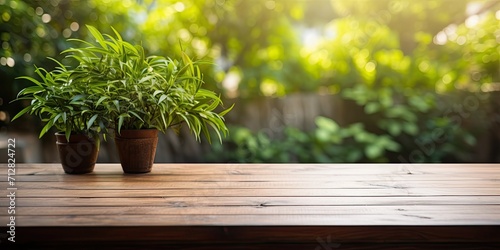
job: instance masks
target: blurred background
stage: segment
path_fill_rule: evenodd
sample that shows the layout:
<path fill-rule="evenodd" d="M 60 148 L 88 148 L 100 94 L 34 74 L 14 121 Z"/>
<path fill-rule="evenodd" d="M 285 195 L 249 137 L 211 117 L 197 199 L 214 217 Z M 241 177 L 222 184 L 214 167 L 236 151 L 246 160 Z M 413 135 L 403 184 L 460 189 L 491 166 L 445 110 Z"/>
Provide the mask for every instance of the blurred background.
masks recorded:
<path fill-rule="evenodd" d="M 222 94 L 226 106 L 236 105 L 226 118 L 231 133 L 222 143 L 197 142 L 186 130 L 161 134 L 155 162 L 383 162 L 406 163 L 429 162 L 500 162 L 500 0 L 182 0 L 46 0 L 40 1 L 0 0 L 0 160 L 7 157 L 7 138 L 17 138 L 16 162 L 59 162 L 54 139 L 50 134 L 38 139 L 42 124 L 36 117 L 27 115 L 14 122 L 9 121 L 26 103 L 12 101 L 20 90 L 31 84 L 15 78 L 22 75 L 33 75 L 34 65 L 49 69 L 55 66 L 47 57 L 63 58 L 59 53 L 73 45 L 67 38 L 89 39 L 85 25 L 93 25 L 103 32 L 111 33 L 111 26 L 117 29 L 127 41 L 142 44 L 149 54 L 157 54 L 177 58 L 183 48 L 190 56 L 215 62 L 215 66 L 203 66 L 206 87 Z M 118 162 L 112 139 L 101 146 L 99 162 Z"/>

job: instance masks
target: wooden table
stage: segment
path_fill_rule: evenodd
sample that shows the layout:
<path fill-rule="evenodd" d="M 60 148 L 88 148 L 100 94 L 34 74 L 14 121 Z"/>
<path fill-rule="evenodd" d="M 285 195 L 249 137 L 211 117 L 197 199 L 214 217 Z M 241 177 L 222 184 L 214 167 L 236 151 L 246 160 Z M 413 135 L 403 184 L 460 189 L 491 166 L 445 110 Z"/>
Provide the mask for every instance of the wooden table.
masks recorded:
<path fill-rule="evenodd" d="M 9 197 L 0 196 L 0 221 L 3 226 L 0 236 L 2 247 L 36 246 L 36 249 L 53 249 L 58 246 L 64 249 L 129 249 L 274 249 L 305 249 L 316 250 L 351 249 L 441 249 L 445 247 L 456 249 L 500 249 L 500 165 L 490 164 L 427 164 L 423 165 L 409 164 L 274 164 L 156 164 L 150 174 L 125 175 L 118 164 L 97 164 L 94 173 L 85 175 L 64 175 L 60 164 L 17 164 L 15 180 L 16 243 L 5 245 L 6 225 L 9 221 L 8 209 Z M 2 192 L 8 194 L 7 165 L 2 163 L 0 181 Z"/>

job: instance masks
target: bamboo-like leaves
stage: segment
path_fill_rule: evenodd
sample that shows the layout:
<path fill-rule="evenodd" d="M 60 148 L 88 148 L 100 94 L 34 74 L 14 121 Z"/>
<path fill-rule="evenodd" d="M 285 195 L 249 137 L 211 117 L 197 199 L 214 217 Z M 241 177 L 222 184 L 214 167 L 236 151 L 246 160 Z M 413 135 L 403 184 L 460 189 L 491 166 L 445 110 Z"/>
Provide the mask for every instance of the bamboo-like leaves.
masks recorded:
<path fill-rule="evenodd" d="M 102 48 L 107 49 L 107 45 L 105 40 L 103 36 L 95 27 L 89 25 L 85 25 L 87 26 L 87 28 L 92 35 L 101 46 Z"/>
<path fill-rule="evenodd" d="M 82 68 L 69 69 L 69 68 L 54 58 L 48 58 L 58 65 L 54 70 L 50 71 L 35 66 L 35 72 L 40 80 L 26 76 L 17 78 L 27 80 L 35 84 L 20 91 L 16 100 L 31 100 L 30 104 L 15 115 L 13 119 L 18 119 L 23 115 L 27 113 L 39 116 L 42 121 L 46 123 L 40 132 L 40 137 L 47 133 L 50 129 L 54 127 L 59 131 L 64 132 L 68 141 L 71 133 L 76 133 L 85 134 L 90 137 L 96 137 L 99 131 L 106 130 L 104 124 L 109 124 L 106 117 L 99 111 L 94 110 L 93 106 L 99 96 L 101 86 L 88 84 L 88 74 L 81 72 Z M 63 53 L 80 53 L 79 49 L 70 49 Z M 81 61 L 93 61 L 81 53 L 85 59 Z M 75 54 L 75 57 L 68 57 L 74 59 L 80 57 Z"/>
<path fill-rule="evenodd" d="M 98 114 L 95 114 L 88 120 L 87 125 L 87 129 L 90 129 L 95 121 L 98 117 Z"/>
<path fill-rule="evenodd" d="M 19 118 L 20 117 L 33 109 L 34 108 L 30 105 L 31 106 L 28 106 L 24 108 L 14 116 L 12 120 L 15 120 Z"/>
<path fill-rule="evenodd" d="M 223 105 L 220 97 L 213 92 L 202 88 L 203 78 L 199 65 L 206 62 L 192 60 L 186 53 L 182 52 L 179 60 L 157 55 L 146 57 L 144 47 L 126 42 L 113 27 L 113 34 L 103 34 L 91 25 L 87 27 L 94 40 L 89 42 L 77 39 L 68 39 L 79 44 L 79 47 L 67 49 L 62 53 L 79 65 L 71 70 L 53 58 L 52 60 L 58 64 L 58 68 L 50 73 L 42 68 L 35 68 L 36 73 L 42 81 L 28 77 L 21 77 L 36 84 L 21 91 L 17 99 L 32 99 L 31 104 L 16 115 L 14 120 L 27 113 L 36 114 L 47 123 L 42 130 L 41 135 L 45 134 L 53 125 L 68 135 L 72 132 L 90 131 L 105 132 L 108 126 L 113 126 L 119 134 L 124 129 L 156 128 L 164 132 L 169 127 L 184 123 L 199 141 L 201 133 L 211 142 L 209 129 L 213 129 L 220 140 L 227 132 L 223 116 L 233 108 L 231 107 L 216 114 L 216 109 Z"/>

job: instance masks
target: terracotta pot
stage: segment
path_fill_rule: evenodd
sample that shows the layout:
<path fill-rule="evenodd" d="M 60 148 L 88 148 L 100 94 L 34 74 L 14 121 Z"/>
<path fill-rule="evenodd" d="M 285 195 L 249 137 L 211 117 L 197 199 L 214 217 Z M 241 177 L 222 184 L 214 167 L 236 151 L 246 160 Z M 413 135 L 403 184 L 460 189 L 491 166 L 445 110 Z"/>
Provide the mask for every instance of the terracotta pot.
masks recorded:
<path fill-rule="evenodd" d="M 93 139 L 88 137 L 84 135 L 76 134 L 72 134 L 69 139 L 69 142 L 67 141 L 64 133 L 58 132 L 55 133 L 56 139 L 56 143 L 58 150 L 61 163 L 65 173 L 70 174 L 82 174 L 89 173 L 93 171 L 98 157 L 98 146 Z"/>
<path fill-rule="evenodd" d="M 122 168 L 125 173 L 146 173 L 151 172 L 155 157 L 158 140 L 158 129 L 142 129 L 140 130 L 121 130 L 121 134 L 115 134 L 115 143 L 119 156 Z"/>

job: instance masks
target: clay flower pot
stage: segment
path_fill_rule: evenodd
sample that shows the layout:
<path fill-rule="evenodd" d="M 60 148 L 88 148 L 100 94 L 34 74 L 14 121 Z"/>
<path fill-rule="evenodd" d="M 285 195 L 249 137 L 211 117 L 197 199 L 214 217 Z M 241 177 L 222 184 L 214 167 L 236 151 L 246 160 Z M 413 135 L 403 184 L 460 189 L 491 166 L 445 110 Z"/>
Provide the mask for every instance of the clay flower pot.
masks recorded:
<path fill-rule="evenodd" d="M 121 133 L 115 135 L 115 143 L 119 156 L 122 168 L 125 173 L 146 173 L 151 172 L 155 157 L 158 140 L 158 129 L 141 129 L 139 130 L 121 130 Z"/>
<path fill-rule="evenodd" d="M 61 132 L 55 133 L 57 146 L 61 163 L 65 173 L 70 174 L 82 174 L 89 173 L 93 171 L 98 157 L 98 146 L 94 140 L 84 135 L 78 134 L 72 134 L 69 139 L 69 141 L 66 140 L 65 134 Z"/>

